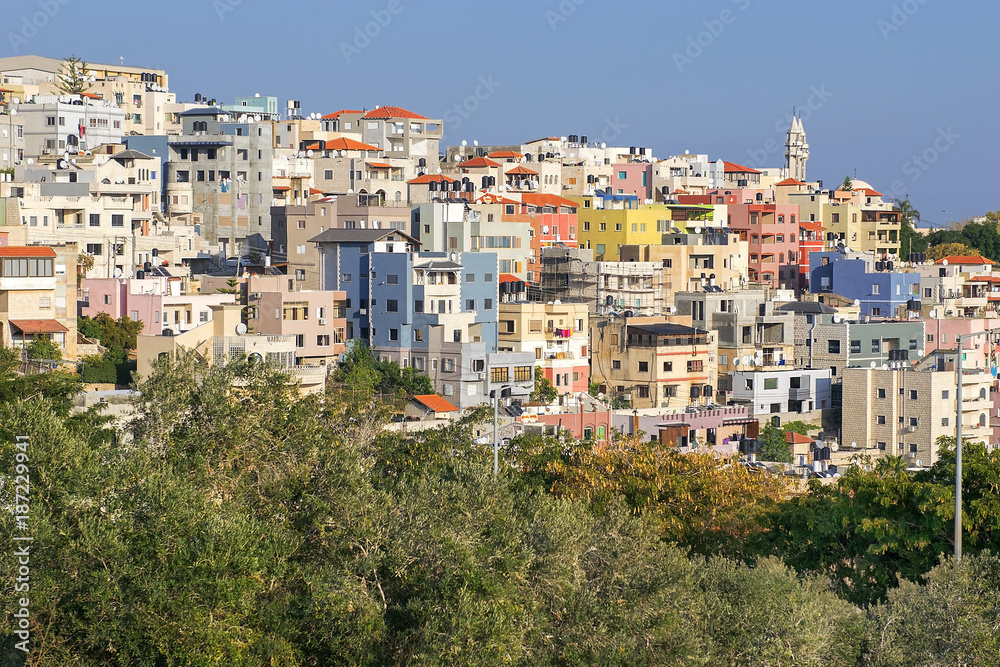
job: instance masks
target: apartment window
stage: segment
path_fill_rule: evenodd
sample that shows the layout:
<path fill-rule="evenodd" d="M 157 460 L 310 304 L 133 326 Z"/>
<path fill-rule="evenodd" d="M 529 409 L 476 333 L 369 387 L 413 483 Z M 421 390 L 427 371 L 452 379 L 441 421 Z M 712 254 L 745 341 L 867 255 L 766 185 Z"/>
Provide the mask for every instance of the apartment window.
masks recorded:
<path fill-rule="evenodd" d="M 469 283 L 474 283 L 475 281 L 475 274 L 471 273 L 467 273 L 469 274 L 466 274 L 466 282 Z"/>
<path fill-rule="evenodd" d="M 299 246 L 298 244 L 296 250 L 297 254 L 305 254 L 306 252 L 306 245 L 304 244 L 300 244 Z"/>
<path fill-rule="evenodd" d="M 643 361 L 639 361 L 641 362 L 638 362 L 638 368 L 639 372 L 643 373 L 647 373 L 649 370 L 649 366 L 648 362 Z"/>
<path fill-rule="evenodd" d="M 880 308 L 874 307 L 872 309 L 872 316 L 875 317 L 879 317 L 880 315 Z"/>
<path fill-rule="evenodd" d="M 424 300 L 414 300 L 414 313 L 424 313 Z"/>
<path fill-rule="evenodd" d="M 764 378 L 764 390 L 773 390 L 778 388 L 778 382 L 777 378 Z"/>
<path fill-rule="evenodd" d="M 612 360 L 612 369 L 615 370 L 620 370 L 621 368 L 621 361 L 619 360 Z"/>
<path fill-rule="evenodd" d="M 456 328 L 453 332 L 453 342 L 458 343 L 462 343 L 462 330 Z"/>
<path fill-rule="evenodd" d="M 505 383 L 509 381 L 509 371 L 508 367 L 495 367 L 491 369 L 490 380 L 492 384 Z"/>
<path fill-rule="evenodd" d="M 418 327 L 413 330 L 414 341 L 419 342 L 423 342 L 424 338 L 424 333 L 423 329 Z"/>
<path fill-rule="evenodd" d="M 86 253 L 96 256 L 100 256 L 102 253 L 102 244 L 98 243 L 87 243 L 86 246 Z"/>
<path fill-rule="evenodd" d="M 386 299 L 386 312 L 390 313 L 394 313 L 398 312 L 398 300 L 394 299 Z"/>
<path fill-rule="evenodd" d="M 668 361 L 664 361 L 662 366 L 664 372 L 672 372 L 672 362 Z"/>
<path fill-rule="evenodd" d="M 880 293 L 880 285 L 876 284 L 872 284 L 871 294 L 874 295 L 879 295 Z"/>
<path fill-rule="evenodd" d="M 602 222 L 600 223 L 599 224 L 599 230 L 602 231 L 606 231 L 606 223 Z"/>
<path fill-rule="evenodd" d="M 909 342 L 909 350 L 914 351 L 918 349 L 917 347 L 918 343 L 917 339 L 910 339 Z"/>
<path fill-rule="evenodd" d="M 583 226 L 584 231 L 590 231 L 590 222 L 588 221 L 584 221 Z"/>
<path fill-rule="evenodd" d="M 703 371 L 703 360 L 689 360 L 687 363 L 687 372 L 699 372 Z"/>
<path fill-rule="evenodd" d="M 386 274 L 386 285 L 398 285 L 398 274 Z"/>
<path fill-rule="evenodd" d="M 877 353 L 881 352 L 881 339 L 871 339 L 871 349 L 872 353 Z"/>
<path fill-rule="evenodd" d="M 342 276 L 342 282 L 351 282 L 352 280 L 352 274 L 348 273 L 343 273 Z"/>
<path fill-rule="evenodd" d="M 910 417 L 909 420 L 909 425 L 913 427 L 917 427 L 918 425 L 918 418 L 916 417 Z"/>
<path fill-rule="evenodd" d="M 880 442 L 877 442 L 878 449 L 883 451 L 886 450 L 887 444 L 887 443 L 883 441 L 878 441 Z"/>
<path fill-rule="evenodd" d="M 93 214 L 89 214 L 89 226 L 94 227 L 100 227 L 100 215 L 92 213 Z"/>
<path fill-rule="evenodd" d="M 514 382 L 530 382 L 533 378 L 533 366 L 518 366 L 514 368 Z"/>
<path fill-rule="evenodd" d="M 399 332 L 398 328 L 389 328 L 389 340 L 394 342 L 399 340 Z"/>
<path fill-rule="evenodd" d="M 124 227 L 124 214 L 112 214 L 111 219 L 111 227 Z"/>
<path fill-rule="evenodd" d="M 466 302 L 466 311 L 470 311 L 470 312 L 475 310 L 475 299 L 467 299 Z"/>
<path fill-rule="evenodd" d="M 334 173 L 332 169 L 328 169 L 324 170 L 324 179 L 327 180 L 332 180 L 334 177 Z"/>
<path fill-rule="evenodd" d="M 886 419 L 885 415 L 878 415 L 877 418 L 876 423 L 879 425 L 885 425 L 886 423 Z"/>
<path fill-rule="evenodd" d="M 305 334 L 300 334 L 296 335 L 296 346 L 297 348 L 301 348 L 305 346 L 304 335 Z"/>
<path fill-rule="evenodd" d="M 941 419 L 941 426 L 945 427 L 949 426 L 949 417 L 945 417 Z"/>
<path fill-rule="evenodd" d="M 484 281 L 488 283 L 493 282 L 493 274 L 491 273 L 487 273 L 484 277 Z"/>
<path fill-rule="evenodd" d="M 107 294 L 103 295 L 104 304 L 109 306 L 112 302 L 112 297 L 110 294 Z"/>
<path fill-rule="evenodd" d="M 913 389 L 914 390 L 910 390 L 909 395 L 910 400 L 917 400 L 918 398 L 918 394 L 917 390 Z"/>
<path fill-rule="evenodd" d="M 861 344 L 860 340 L 851 340 L 851 354 L 861 354 Z"/>
<path fill-rule="evenodd" d="M 917 444 L 912 443 L 909 445 L 909 449 L 911 453 L 917 453 L 918 449 Z"/>
<path fill-rule="evenodd" d="M 828 339 L 828 353 L 833 354 L 840 354 L 840 340 Z"/>
<path fill-rule="evenodd" d="M 295 272 L 295 280 L 300 281 L 300 282 L 305 280 L 305 270 L 303 269 L 296 269 Z"/>
<path fill-rule="evenodd" d="M 949 398 L 950 394 L 949 390 L 942 390 L 942 399 L 947 399 Z"/>
<path fill-rule="evenodd" d="M 878 388 L 877 391 L 877 397 L 880 399 L 885 399 L 886 397 L 886 390 L 883 388 Z"/>
<path fill-rule="evenodd" d="M 46 125 L 49 126 L 55 126 L 56 124 L 56 117 L 54 116 L 50 116 L 46 117 Z"/>

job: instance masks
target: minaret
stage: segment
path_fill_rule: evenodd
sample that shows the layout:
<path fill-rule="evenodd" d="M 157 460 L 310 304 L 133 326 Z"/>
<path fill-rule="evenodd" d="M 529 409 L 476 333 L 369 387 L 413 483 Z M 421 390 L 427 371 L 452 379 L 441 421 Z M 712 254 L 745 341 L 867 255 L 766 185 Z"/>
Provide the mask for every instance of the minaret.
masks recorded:
<path fill-rule="evenodd" d="M 802 181 L 806 181 L 806 165 L 809 155 L 809 147 L 800 117 L 795 115 L 794 108 L 791 124 L 786 136 L 785 149 L 786 167 L 789 177 Z"/>

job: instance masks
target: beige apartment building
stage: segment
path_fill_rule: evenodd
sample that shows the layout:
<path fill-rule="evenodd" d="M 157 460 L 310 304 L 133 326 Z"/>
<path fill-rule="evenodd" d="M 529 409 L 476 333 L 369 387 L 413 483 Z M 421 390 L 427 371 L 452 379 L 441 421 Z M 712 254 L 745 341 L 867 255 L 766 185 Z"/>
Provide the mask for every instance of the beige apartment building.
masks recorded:
<path fill-rule="evenodd" d="M 77 298 L 76 272 L 77 244 L 72 243 L 58 245 L 0 246 L 0 347 L 23 347 L 38 339 L 50 339 L 62 348 L 64 358 L 75 359 L 77 352 L 76 302 Z"/>
<path fill-rule="evenodd" d="M 922 370 L 906 367 L 848 367 L 843 370 L 843 400 L 844 410 L 842 440 L 843 445 L 870 450 L 874 456 L 896 455 L 905 457 L 909 466 L 926 467 L 933 465 L 939 458 L 938 438 L 944 436 L 954 438 L 956 433 L 957 404 L 956 395 L 957 377 L 952 364 L 942 355 L 937 365 L 944 370 L 931 370 L 925 363 Z M 990 444 L 993 440 L 990 421 L 992 375 L 980 369 L 963 375 L 962 417 L 963 439 Z"/>
<path fill-rule="evenodd" d="M 542 368 L 544 376 L 550 381 L 560 394 L 584 392 L 588 391 L 590 370 L 588 305 L 584 303 L 563 303 L 556 301 L 548 303 L 536 302 L 501 302 L 499 306 L 498 352 L 529 352 L 535 354 L 535 365 Z"/>

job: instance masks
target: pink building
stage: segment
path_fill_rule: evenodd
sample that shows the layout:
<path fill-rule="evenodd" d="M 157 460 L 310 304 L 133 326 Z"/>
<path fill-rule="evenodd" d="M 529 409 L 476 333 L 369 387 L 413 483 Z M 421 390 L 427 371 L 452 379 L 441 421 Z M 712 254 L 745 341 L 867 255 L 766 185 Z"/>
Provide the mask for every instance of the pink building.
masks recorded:
<path fill-rule="evenodd" d="M 345 291 L 309 290 L 295 291 L 293 282 L 282 276 L 251 276 L 245 279 L 250 310 L 248 324 L 254 334 L 291 335 L 296 339 L 296 365 L 325 364 L 327 360 L 346 351 L 346 295 Z"/>
<path fill-rule="evenodd" d="M 789 204 L 729 204 L 729 226 L 749 244 L 748 271 L 751 282 L 767 283 L 774 287 L 793 289 L 798 287 L 799 279 L 798 250 L 799 239 L 798 206 Z"/>
<path fill-rule="evenodd" d="M 144 327 L 141 333 L 145 335 L 160 335 L 168 330 L 174 334 L 185 332 L 212 320 L 212 305 L 235 303 L 235 295 L 218 293 L 210 294 L 188 292 L 188 278 L 181 276 L 155 276 L 141 279 L 85 278 L 81 284 L 79 314 L 93 318 L 103 311 L 116 319 L 124 317 L 143 322 Z"/>
<path fill-rule="evenodd" d="M 653 195 L 653 163 L 633 162 L 631 163 L 619 163 L 612 165 L 612 176 L 611 185 L 613 194 L 624 194 L 637 196 L 640 200 L 651 199 Z"/>

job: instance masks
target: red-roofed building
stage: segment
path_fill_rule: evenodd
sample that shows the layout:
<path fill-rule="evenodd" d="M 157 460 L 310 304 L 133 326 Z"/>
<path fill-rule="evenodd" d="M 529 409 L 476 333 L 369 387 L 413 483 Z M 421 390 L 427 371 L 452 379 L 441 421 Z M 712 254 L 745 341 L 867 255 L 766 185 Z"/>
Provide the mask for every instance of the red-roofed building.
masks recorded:
<path fill-rule="evenodd" d="M 438 394 L 430 394 L 428 395 L 415 395 L 410 404 L 405 411 L 407 417 L 439 419 L 453 419 L 460 416 L 460 412 L 459 408 Z"/>
<path fill-rule="evenodd" d="M 488 158 L 480 156 L 460 163 L 459 166 L 461 173 L 469 173 L 465 170 L 473 169 L 492 168 L 501 167 L 501 164 Z"/>
<path fill-rule="evenodd" d="M 415 158 L 418 168 L 437 168 L 439 143 L 443 133 L 443 120 L 432 119 L 400 107 L 392 106 L 383 106 L 371 110 L 361 111 L 342 110 L 330 115 L 335 116 L 323 121 L 325 131 L 338 132 L 364 143 L 378 147 L 388 158 Z"/>
<path fill-rule="evenodd" d="M 963 267 L 970 267 L 977 269 L 981 267 L 985 271 L 990 271 L 995 262 L 981 255 L 950 255 L 936 261 L 935 263 Z"/>
<path fill-rule="evenodd" d="M 49 246 L 0 246 L 0 347 L 23 347 L 38 339 L 50 339 L 61 347 L 64 358 L 76 359 L 76 309 L 77 305 L 76 262 L 78 251 L 77 243 Z"/>
<path fill-rule="evenodd" d="M 729 187 L 752 188 L 760 186 L 762 172 L 758 170 L 731 162 L 723 161 L 724 181 Z"/>

